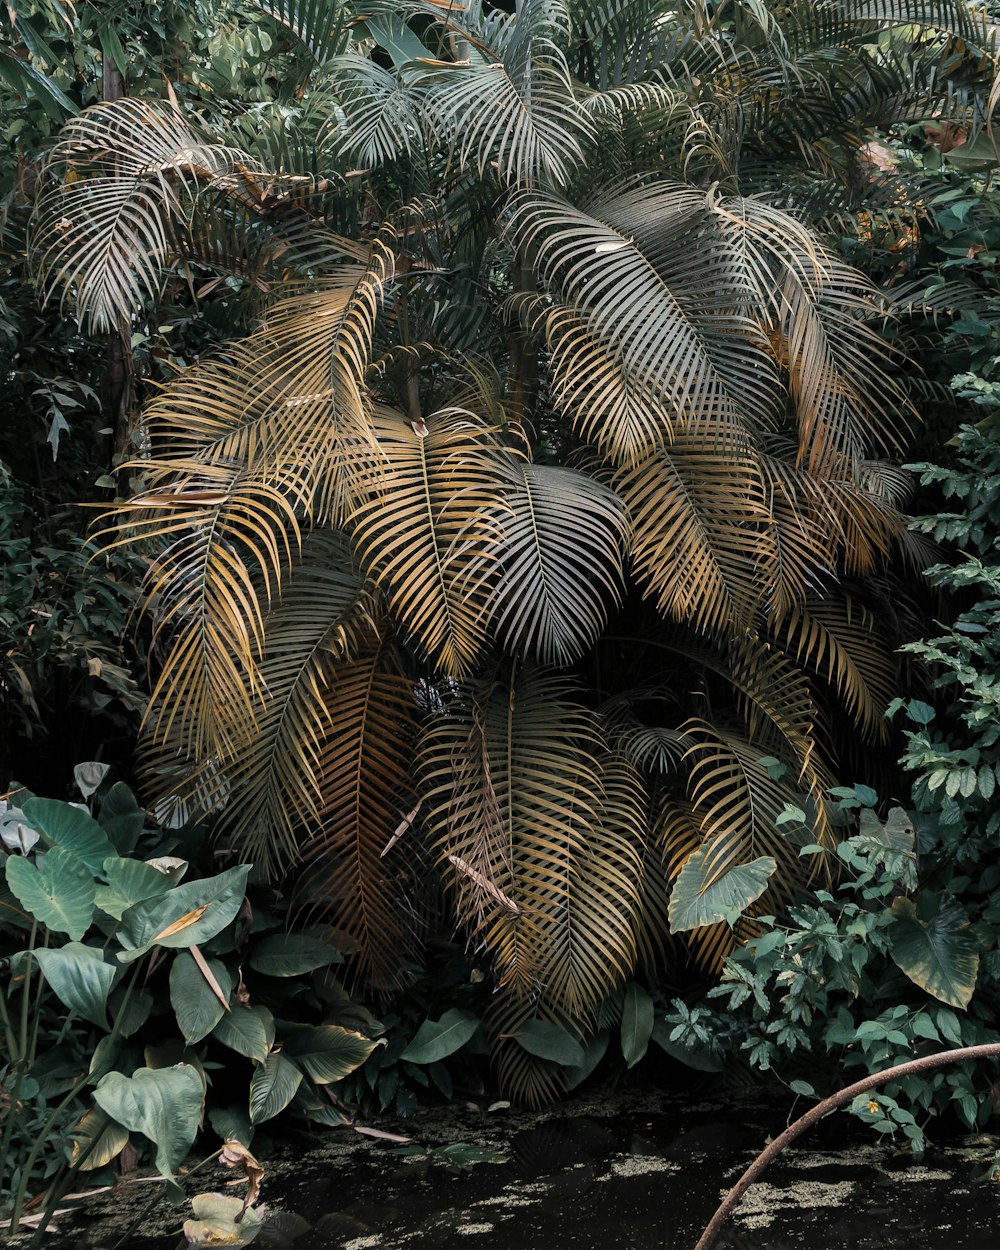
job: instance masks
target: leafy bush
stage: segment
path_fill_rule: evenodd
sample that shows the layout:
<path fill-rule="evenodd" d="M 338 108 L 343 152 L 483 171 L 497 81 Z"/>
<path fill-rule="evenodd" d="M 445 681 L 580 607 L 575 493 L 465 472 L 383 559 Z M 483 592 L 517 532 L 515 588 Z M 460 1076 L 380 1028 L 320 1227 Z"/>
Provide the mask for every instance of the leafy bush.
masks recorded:
<path fill-rule="evenodd" d="M 190 877 L 188 861 L 163 852 L 178 849 L 179 836 L 145 829 L 145 815 L 123 783 L 101 788 L 105 766 L 87 764 L 77 769 L 78 783 L 94 809 L 18 792 L 0 815 L 6 888 L 0 888 L 0 938 L 5 976 L 0 1013 L 9 1060 L 0 1071 L 0 1089 L 7 1109 L 0 1148 L 0 1196 L 16 1229 L 32 1187 L 47 1184 L 50 1210 L 70 1172 L 107 1167 L 131 1140 L 152 1142 L 157 1170 L 171 1178 L 195 1142 L 205 1113 L 220 1139 L 249 1146 L 255 1127 L 291 1106 L 322 1123 L 337 1115 L 324 1091 L 363 1063 L 381 1042 L 332 1021 L 320 974 L 341 959 L 335 947 L 308 932 L 284 933 L 280 919 L 247 899 L 247 864 L 202 877 Z"/>

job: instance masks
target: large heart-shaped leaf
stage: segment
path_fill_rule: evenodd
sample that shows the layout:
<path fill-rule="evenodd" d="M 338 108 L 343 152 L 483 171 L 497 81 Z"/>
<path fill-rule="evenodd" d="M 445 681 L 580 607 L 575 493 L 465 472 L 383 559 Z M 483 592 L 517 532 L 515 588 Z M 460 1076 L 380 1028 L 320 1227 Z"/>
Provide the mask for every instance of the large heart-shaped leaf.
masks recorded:
<path fill-rule="evenodd" d="M 184 951 L 177 954 L 171 967 L 169 979 L 170 999 L 179 1028 L 188 1044 L 193 1044 L 208 1035 L 226 1012 L 227 1007 L 210 985 L 193 957 Z M 232 979 L 224 964 L 217 960 L 207 960 L 207 965 L 216 980 L 224 998 L 227 1002 L 232 991 Z"/>
<path fill-rule="evenodd" d="M 709 842 L 689 857 L 678 876 L 671 893 L 668 916 L 671 933 L 677 933 L 726 920 L 731 921 L 762 894 L 776 868 L 776 862 L 772 857 L 764 856 L 730 869 L 717 878 L 712 875 L 712 862 L 714 858 L 714 844 Z"/>
<path fill-rule="evenodd" d="M 47 853 L 42 869 L 20 856 L 9 856 L 6 862 L 7 883 L 18 901 L 38 922 L 54 932 L 67 933 L 75 942 L 84 936 L 93 918 L 96 885 L 91 874 L 75 854 L 60 848 L 56 848 Z"/>
<path fill-rule="evenodd" d="M 421 1024 L 412 1040 L 402 1054 L 401 1059 L 418 1064 L 431 1064 L 447 1057 L 459 1050 L 474 1034 L 478 1026 L 476 1018 L 456 1008 L 447 1010 L 438 1020 L 427 1019 Z"/>
<path fill-rule="evenodd" d="M 204 1091 L 202 1078 L 195 1068 L 185 1063 L 166 1068 L 140 1068 L 130 1078 L 115 1071 L 103 1077 L 95 1089 L 94 1097 L 99 1107 L 120 1124 L 132 1131 L 141 1132 L 157 1145 L 156 1166 L 162 1175 L 171 1177 L 194 1143 L 202 1118 Z"/>
<path fill-rule="evenodd" d="M 121 856 L 130 855 L 134 849 L 144 826 L 145 816 L 130 788 L 122 782 L 116 782 L 104 797 L 101 803 L 99 815 L 99 822 Z"/>
<path fill-rule="evenodd" d="M 142 861 L 114 856 L 104 860 L 102 872 L 108 884 L 97 888 L 96 905 L 115 920 L 121 920 L 127 910 L 141 902 L 163 896 L 170 888 L 170 880 L 164 873 Z"/>
<path fill-rule="evenodd" d="M 103 1029 L 109 1029 L 106 1011 L 108 995 L 115 980 L 118 970 L 115 965 L 105 962 L 101 952 L 93 948 L 72 941 L 61 947 L 35 949 L 34 955 L 48 984 L 65 1007 Z"/>
<path fill-rule="evenodd" d="M 954 1007 L 967 1008 L 974 992 L 979 966 L 978 944 L 969 929 L 969 920 L 961 906 L 950 896 L 941 894 L 936 910 L 928 921 L 921 920 L 914 902 L 901 897 L 894 900 L 892 910 L 896 918 L 889 930 L 892 958 L 905 975 L 932 996 Z"/>
<path fill-rule="evenodd" d="M 47 845 L 61 848 L 74 854 L 97 876 L 101 873 L 104 860 L 116 853 L 104 830 L 87 812 L 66 802 L 45 798 L 33 798 L 24 802 L 22 810 Z"/>
<path fill-rule="evenodd" d="M 255 1070 L 250 1089 L 250 1117 L 253 1125 L 274 1117 L 291 1102 L 302 1080 L 302 1070 L 281 1052 L 272 1052 Z"/>
<path fill-rule="evenodd" d="M 117 935 L 123 946 L 130 948 L 118 954 L 122 962 L 129 962 L 143 955 L 154 945 L 172 948 L 181 948 L 204 943 L 222 931 L 238 914 L 243 902 L 249 865 L 240 865 L 210 878 L 187 883 L 170 890 L 160 898 L 137 904 L 124 914 L 122 927 Z"/>
<path fill-rule="evenodd" d="M 289 1036 L 284 1043 L 284 1053 L 295 1060 L 296 1064 L 318 1084 L 329 1084 L 342 1079 L 362 1064 L 380 1043 L 361 1034 L 335 1025 L 325 1025 L 297 1031 Z"/>

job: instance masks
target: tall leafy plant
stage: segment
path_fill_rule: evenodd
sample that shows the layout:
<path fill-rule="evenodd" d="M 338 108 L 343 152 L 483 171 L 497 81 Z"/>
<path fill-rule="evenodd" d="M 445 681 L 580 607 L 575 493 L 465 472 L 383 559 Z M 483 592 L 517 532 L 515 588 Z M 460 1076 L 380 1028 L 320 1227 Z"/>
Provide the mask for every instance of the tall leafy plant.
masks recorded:
<path fill-rule="evenodd" d="M 145 750 L 151 784 L 218 811 L 218 830 L 272 872 L 303 861 L 309 901 L 358 946 L 360 967 L 385 984 L 397 969 L 406 858 L 422 835 L 462 924 L 491 951 L 500 988 L 490 1022 L 500 1074 L 528 1099 L 556 1092 L 564 1079 L 551 1053 L 526 1040 L 554 1029 L 579 1049 L 594 1034 L 601 1006 L 641 962 L 654 968 L 676 932 L 688 933 L 697 959 L 718 968 L 744 912 L 777 910 L 824 867 L 838 748 L 823 708 L 833 698 L 856 729 L 877 743 L 893 674 L 866 580 L 925 551 L 902 515 L 908 484 L 894 463 L 907 441 L 906 360 L 885 329 L 898 312 L 891 296 L 823 244 L 822 187 L 877 194 L 859 175 L 858 140 L 898 115 L 948 110 L 971 118 L 989 88 L 994 30 L 959 4 L 614 6 L 527 0 L 510 13 L 490 5 L 368 7 L 349 25 L 331 23 L 332 6 L 287 3 L 278 18 L 305 50 L 299 81 L 309 120 L 264 107 L 226 134 L 173 102 L 122 99 L 71 119 L 42 168 L 30 249 L 40 283 L 96 327 L 156 306 L 161 282 L 178 273 L 225 274 L 267 296 L 255 331 L 177 375 L 145 410 L 148 447 L 130 468 L 144 483 L 112 516 L 110 538 L 144 550 L 157 660 Z"/>

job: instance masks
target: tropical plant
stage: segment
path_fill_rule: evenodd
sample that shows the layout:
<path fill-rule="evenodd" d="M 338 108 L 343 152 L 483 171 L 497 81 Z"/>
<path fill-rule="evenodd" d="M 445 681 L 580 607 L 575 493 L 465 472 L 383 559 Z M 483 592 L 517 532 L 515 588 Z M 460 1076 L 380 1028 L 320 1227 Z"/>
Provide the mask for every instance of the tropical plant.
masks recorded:
<path fill-rule="evenodd" d="M 0 891 L 0 938 L 4 974 L 0 1005 L 6 1060 L 0 1072 L 0 1093 L 4 1109 L 0 1156 L 0 1206 L 16 1233 L 30 1198 L 43 1199 L 40 1232 L 76 1173 L 107 1168 L 133 1138 L 154 1144 L 156 1169 L 171 1179 L 196 1141 L 205 1113 L 229 1153 L 243 1157 L 257 1125 L 294 1106 L 302 1113 L 325 1123 L 334 1110 L 324 1092 L 363 1063 L 382 1042 L 334 1022 L 334 1008 L 307 983 L 307 976 L 341 961 L 336 948 L 308 932 L 284 933 L 273 915 L 256 913 L 245 895 L 249 865 L 235 865 L 215 875 L 183 881 L 189 862 L 163 851 L 175 848 L 162 830 L 153 841 L 144 814 L 125 785 L 102 786 L 108 766 L 93 763 L 77 766 L 77 783 L 96 811 L 18 790 L 0 810 L 5 879 Z M 219 1065 L 213 1054 L 227 1055 L 226 1078 L 209 1076 Z M 281 1018 L 294 999 L 294 1019 Z"/>
<path fill-rule="evenodd" d="M 293 0 L 265 8 L 302 49 L 295 111 L 265 101 L 228 128 L 181 102 L 123 98 L 71 118 L 40 169 L 30 249 L 40 285 L 95 330 L 139 316 L 161 326 L 160 291 L 180 274 L 245 290 L 262 313 L 256 329 L 171 379 L 145 408 L 140 453 L 128 468 L 143 484 L 109 519 L 108 538 L 145 552 L 156 672 L 144 754 L 152 788 L 217 811 L 217 831 L 268 872 L 303 866 L 303 904 L 320 909 L 377 984 L 391 983 L 399 942 L 417 931 L 400 900 L 421 893 L 420 833 L 465 932 L 491 952 L 499 988 L 488 1022 L 502 1082 L 532 1100 L 562 1088 L 563 1069 L 524 1040 L 549 1030 L 584 1049 L 602 1008 L 640 964 L 653 970 L 681 931 L 702 964 L 718 968 L 746 914 L 782 911 L 809 879 L 826 872 L 839 726 L 879 743 L 894 674 L 872 606 L 894 561 L 920 562 L 926 547 L 905 525 L 906 477 L 895 466 L 914 412 L 905 384 L 906 357 L 893 340 L 894 297 L 826 246 L 831 185 L 851 213 L 885 195 L 860 150 L 877 128 L 939 114 L 981 118 L 991 81 L 994 28 L 962 3 L 620 4 L 524 0 L 512 14 L 486 4 L 345 7 Z"/>

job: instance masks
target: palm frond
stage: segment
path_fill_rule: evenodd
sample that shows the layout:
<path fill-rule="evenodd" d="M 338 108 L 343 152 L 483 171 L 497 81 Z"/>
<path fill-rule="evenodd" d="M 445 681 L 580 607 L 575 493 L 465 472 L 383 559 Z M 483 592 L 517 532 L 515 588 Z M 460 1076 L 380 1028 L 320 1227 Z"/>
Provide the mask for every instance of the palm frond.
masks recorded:
<path fill-rule="evenodd" d="M 426 820 L 436 859 L 446 867 L 463 920 L 494 955 L 500 987 L 520 999 L 542 1001 L 581 1019 L 628 973 L 634 960 L 633 916 L 636 907 L 643 789 L 638 775 L 625 761 L 606 757 L 597 719 L 572 700 L 564 680 L 525 669 L 508 681 L 465 693 L 462 703 L 438 716 L 426 730 L 418 758 Z"/>
<path fill-rule="evenodd" d="M 513 15 L 491 14 L 492 20 L 482 18 L 479 4 L 469 5 L 470 14 L 455 9 L 447 17 L 447 28 L 467 40 L 468 59 L 464 63 L 444 64 L 428 75 L 427 113 L 449 142 L 462 168 L 472 163 L 480 173 L 494 161 L 503 179 L 510 184 L 566 184 L 583 158 L 583 146 L 592 134 L 591 122 L 577 101 L 564 55 L 569 34 L 568 15 L 560 0 L 524 0 Z"/>
<path fill-rule="evenodd" d="M 222 767 L 214 760 L 197 770 L 182 792 L 194 791 L 203 797 L 210 788 L 227 799 L 215 825 L 217 834 L 237 841 L 241 854 L 265 874 L 277 875 L 297 858 L 302 840 L 320 821 L 322 806 L 321 762 L 325 743 L 333 729 L 326 696 L 337 664 L 370 647 L 376 633 L 368 598 L 354 568 L 343 535 L 317 531 L 305 537 L 301 558 L 283 587 L 280 600 L 264 620 L 264 642 L 257 689 L 247 692 L 256 710 L 257 731 L 236 747 L 234 758 Z M 155 770 L 155 760 L 147 754 L 147 766 Z"/>
<path fill-rule="evenodd" d="M 635 574 L 664 616 L 721 634 L 749 627 L 767 590 L 760 585 L 758 570 L 769 554 L 768 513 L 759 463 L 753 447 L 730 439 L 728 430 L 703 424 L 700 431 L 676 435 L 672 443 L 636 466 L 619 471 L 613 484 L 629 510 L 633 528 L 632 552 Z"/>
<path fill-rule="evenodd" d="M 292 35 L 317 65 L 323 66 L 346 48 L 351 39 L 352 6 L 335 0 L 251 0 L 252 5 Z"/>
<path fill-rule="evenodd" d="M 895 673 L 887 643 L 878 630 L 871 613 L 849 596 L 822 598 L 811 596 L 803 606 L 792 608 L 777 632 L 779 643 L 787 654 L 806 664 L 838 692 L 851 715 L 869 740 L 885 741 L 887 737 L 885 711 L 894 692 Z"/>
<path fill-rule="evenodd" d="M 615 494 L 596 480 L 570 468 L 511 462 L 512 484 L 504 498 L 509 510 L 503 521 L 503 542 L 499 578 L 490 607 L 492 627 L 510 654 L 532 657 L 542 664 L 568 664 L 596 641 L 606 620 L 608 603 L 620 603 L 623 561 L 628 527 L 623 505 Z"/>
<path fill-rule="evenodd" d="M 456 409 L 430 414 L 423 428 L 387 407 L 377 409 L 373 422 L 385 467 L 372 492 L 348 518 L 352 540 L 366 570 L 384 593 L 389 609 L 426 655 L 433 657 L 447 675 L 460 677 L 470 673 L 485 646 L 488 610 L 502 536 L 503 491 L 509 479 L 508 456 L 488 427 L 471 413 Z"/>
<path fill-rule="evenodd" d="M 46 299 L 61 290 L 63 306 L 72 301 L 79 320 L 98 332 L 108 330 L 140 308 L 145 298 L 156 299 L 162 270 L 173 254 L 171 219 L 182 217 L 189 199 L 199 186 L 206 185 L 238 198 L 259 199 L 269 178 L 251 158 L 236 150 L 204 141 L 178 111 L 149 101 L 127 98 L 91 107 L 69 121 L 45 162 L 54 182 L 36 206 L 30 238 L 30 257 Z"/>
<path fill-rule="evenodd" d="M 393 862 L 384 858 L 393 837 L 415 805 L 409 776 L 418 719 L 413 680 L 402 674 L 391 653 L 384 648 L 369 656 L 339 664 L 333 669 L 324 692 L 326 734 L 317 746 L 313 763 L 319 794 L 319 820 L 302 846 L 303 876 L 297 896 L 313 918 L 319 917 L 355 951 L 356 968 L 383 987 L 395 984 L 398 973 L 398 944 L 402 931 L 402 911 L 399 901 L 400 885 Z"/>
<path fill-rule="evenodd" d="M 366 167 L 378 165 L 396 158 L 410 155 L 421 134 L 421 96 L 413 84 L 368 58 L 357 54 L 343 54 L 327 65 L 327 74 L 331 90 L 342 112 L 341 124 L 333 128 L 339 150 Z"/>

